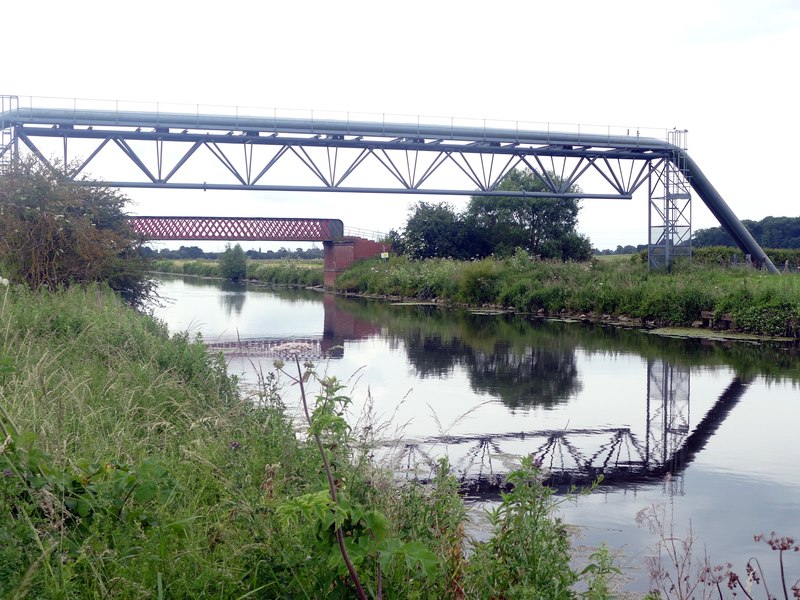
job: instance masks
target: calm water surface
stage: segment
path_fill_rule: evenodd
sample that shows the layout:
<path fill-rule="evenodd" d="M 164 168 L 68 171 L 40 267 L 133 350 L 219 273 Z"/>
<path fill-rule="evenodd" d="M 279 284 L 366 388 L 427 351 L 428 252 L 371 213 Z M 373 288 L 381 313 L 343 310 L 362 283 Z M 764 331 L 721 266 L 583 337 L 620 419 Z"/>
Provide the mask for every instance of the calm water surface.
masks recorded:
<path fill-rule="evenodd" d="M 435 458 L 446 453 L 460 474 L 476 482 L 506 472 L 521 454 L 540 456 L 555 485 L 582 484 L 602 473 L 606 481 L 595 493 L 561 505 L 563 519 L 579 528 L 578 543 L 593 547 L 603 542 L 623 552 L 621 560 L 632 580 L 626 587 L 642 591 L 648 584 L 641 564 L 655 538 L 635 523 L 636 513 L 653 504 L 665 506 L 680 536 L 692 525 L 700 556 L 705 547 L 714 563 L 732 562 L 743 573 L 746 559 L 758 554 L 767 565 L 775 562 L 765 545 L 753 542 L 753 534 L 771 532 L 800 538 L 800 359 L 792 349 L 746 343 L 726 344 L 663 338 L 642 332 L 573 323 L 537 321 L 517 316 L 480 314 L 423 306 L 401 306 L 342 298 L 311 291 L 276 290 L 187 278 L 164 278 L 159 291 L 170 302 L 156 313 L 174 331 L 200 332 L 206 342 L 225 351 L 232 372 L 253 383 L 256 367 L 268 372 L 285 342 L 303 342 L 306 356 L 318 362 L 319 368 L 348 382 L 354 402 L 353 420 L 369 405 L 379 422 L 388 423 L 383 435 L 403 443 L 396 445 L 396 459 L 425 476 Z M 789 557 L 795 578 L 800 577 L 800 557 Z"/>

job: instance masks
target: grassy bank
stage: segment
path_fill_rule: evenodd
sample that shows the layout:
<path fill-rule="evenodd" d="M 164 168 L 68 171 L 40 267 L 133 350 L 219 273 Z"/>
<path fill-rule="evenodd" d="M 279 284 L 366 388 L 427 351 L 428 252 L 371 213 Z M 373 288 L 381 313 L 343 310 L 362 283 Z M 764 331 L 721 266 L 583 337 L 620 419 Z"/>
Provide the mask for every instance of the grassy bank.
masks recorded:
<path fill-rule="evenodd" d="M 274 284 L 285 285 L 320 286 L 323 282 L 322 260 L 304 260 L 283 259 L 279 260 L 247 260 L 247 278 L 251 280 Z M 207 277 L 222 277 L 217 260 L 171 260 L 159 259 L 154 261 L 151 268 L 159 272 Z"/>
<path fill-rule="evenodd" d="M 345 292 L 430 299 L 474 305 L 493 305 L 518 311 L 554 315 L 562 314 L 627 317 L 663 326 L 688 326 L 700 319 L 704 310 L 731 317 L 736 330 L 765 335 L 797 337 L 800 331 L 800 277 L 795 274 L 774 276 L 747 269 L 730 269 L 692 264 L 680 265 L 670 274 L 649 272 L 640 260 L 596 261 L 589 263 L 558 263 L 534 260 L 522 252 L 503 260 L 488 259 L 468 262 L 439 259 L 411 261 L 403 257 L 394 257 L 387 262 L 374 260 L 357 263 L 337 278 L 337 289 Z"/>
<path fill-rule="evenodd" d="M 516 474 L 517 490 L 504 498 L 493 517 L 494 535 L 466 556 L 465 509 L 445 465 L 440 465 L 435 486 L 399 485 L 369 458 L 368 443 L 376 430 L 352 431 L 341 418 L 349 401 L 336 381 L 319 381 L 287 364 L 286 371 L 299 385 L 281 389 L 276 379 L 267 376 L 251 398 L 241 398 L 220 357 L 208 355 L 204 346 L 182 336 L 169 336 L 162 325 L 123 306 L 114 295 L 101 288 L 34 294 L 20 289 L 0 288 L 0 565 L 0 597 L 89 598 L 93 597 L 152 598 L 353 598 L 357 590 L 340 547 L 344 547 L 368 597 L 406 598 L 515 597 L 523 593 L 539 598 L 604 597 L 611 568 L 606 554 L 600 553 L 584 579 L 585 594 L 572 591 L 582 578 L 569 565 L 568 538 L 553 513 L 556 503 L 532 464 L 524 464 Z M 306 437 L 288 417 L 280 394 L 294 401 L 305 386 L 311 394 Z"/>

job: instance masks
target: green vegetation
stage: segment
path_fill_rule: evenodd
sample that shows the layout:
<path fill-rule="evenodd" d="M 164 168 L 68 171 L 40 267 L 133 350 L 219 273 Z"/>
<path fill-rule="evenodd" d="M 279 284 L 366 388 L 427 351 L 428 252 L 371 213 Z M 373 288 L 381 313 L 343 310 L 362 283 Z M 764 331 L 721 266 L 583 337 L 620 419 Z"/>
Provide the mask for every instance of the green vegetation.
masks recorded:
<path fill-rule="evenodd" d="M 800 279 L 793 275 L 773 276 L 746 269 L 723 269 L 695 264 L 680 264 L 670 273 L 651 273 L 640 260 L 567 263 L 537 260 L 518 250 L 511 258 L 462 262 L 445 259 L 413 261 L 403 257 L 394 257 L 387 262 L 371 261 L 356 263 L 339 277 L 335 286 L 342 291 L 388 296 L 410 297 L 476 305 L 492 305 L 523 312 L 551 315 L 576 315 L 622 317 L 661 326 L 688 326 L 699 320 L 703 311 L 714 312 L 717 316 L 729 315 L 736 330 L 755 334 L 797 337 L 800 333 Z"/>
<path fill-rule="evenodd" d="M 432 258 L 446 258 L 467 259 L 492 255 L 507 256 L 519 248 L 542 258 L 555 258 L 565 260 L 584 260 L 590 258 L 592 250 L 589 240 L 576 232 L 579 207 L 577 199 L 530 197 L 477 197 L 472 197 L 465 211 L 459 215 L 448 203 L 431 204 L 421 201 L 412 209 L 402 234 L 393 231 L 388 238 L 395 252 L 417 259 Z M 559 185 L 559 177 L 551 173 L 541 174 L 528 170 L 514 169 L 508 173 L 498 187 L 499 191 L 540 193 L 549 191 L 551 185 Z M 574 186 L 567 191 L 578 194 L 579 189 Z"/>
<path fill-rule="evenodd" d="M 53 290 L 71 285 L 92 282 L 105 282 L 132 304 L 139 304 L 147 300 L 152 290 L 146 274 L 148 262 L 140 253 L 141 241 L 129 227 L 122 209 L 126 199 L 117 192 L 108 188 L 82 185 L 62 179 L 58 170 L 45 166 L 39 160 L 27 160 L 0 172 L 0 272 L 11 281 L 25 284 L 31 289 L 45 288 Z"/>
<path fill-rule="evenodd" d="M 246 279 L 254 281 L 282 285 L 321 286 L 323 282 L 322 260 L 297 260 L 285 259 L 283 260 L 247 260 Z M 206 277 L 224 278 L 219 262 L 212 260 L 173 260 L 157 259 L 152 262 L 152 270 L 157 272 Z"/>
<path fill-rule="evenodd" d="M 779 217 L 769 216 L 759 221 L 743 220 L 742 223 L 761 246 L 778 249 L 800 249 L 800 217 Z M 712 228 L 700 229 L 693 235 L 693 246 L 724 246 L 735 247 L 735 243 L 721 226 Z"/>
<path fill-rule="evenodd" d="M 375 426 L 353 432 L 341 416 L 348 400 L 334 379 L 317 379 L 309 364 L 294 379 L 319 388 L 315 401 L 308 403 L 308 434 L 298 434 L 280 397 L 280 381 L 267 375 L 250 398 L 241 398 L 220 356 L 210 356 L 203 345 L 180 335 L 170 338 L 162 325 L 125 307 L 111 292 L 99 287 L 35 293 L 19 287 L 5 289 L 0 308 L 0 594 L 8 598 L 165 597 L 354 597 L 356 575 L 368 597 L 405 598 L 515 597 L 534 589 L 538 598 L 598 597 L 575 591 L 579 583 L 589 590 L 605 589 L 614 568 L 600 560 L 581 576 L 569 565 L 568 537 L 554 515 L 555 506 L 532 464 L 522 465 L 516 490 L 504 496 L 494 519 L 496 536 L 466 552 L 465 509 L 445 465 L 441 465 L 434 485 L 399 484 L 369 457 Z M 523 532 L 535 533 L 535 544 L 522 540 Z M 342 545 L 354 570 L 347 568 Z"/>
<path fill-rule="evenodd" d="M 743 266 L 747 264 L 745 254 L 740 249 L 723 246 L 708 246 L 693 249 L 692 262 L 709 266 L 726 267 L 737 265 Z M 778 269 L 785 269 L 791 272 L 800 272 L 800 249 L 763 248 L 766 254 Z M 646 261 L 646 254 L 642 259 Z"/>
<path fill-rule="evenodd" d="M 142 250 L 142 254 L 151 259 L 190 260 L 204 259 L 211 260 L 217 260 L 221 255 L 217 252 L 207 252 L 196 246 L 180 246 L 178 250 L 163 248 L 156 251 L 146 245 Z M 248 249 L 245 253 L 248 259 L 257 260 L 300 259 L 323 259 L 323 250 L 319 248 L 311 248 L 307 249 L 297 248 L 293 250 L 282 247 L 277 250 L 270 250 L 264 251 L 252 249 Z"/>
<path fill-rule="evenodd" d="M 219 258 L 218 263 L 220 272 L 223 277 L 232 281 L 238 281 L 245 278 L 247 271 L 247 258 L 240 244 L 236 244 L 233 248 L 228 244 L 225 251 Z"/>

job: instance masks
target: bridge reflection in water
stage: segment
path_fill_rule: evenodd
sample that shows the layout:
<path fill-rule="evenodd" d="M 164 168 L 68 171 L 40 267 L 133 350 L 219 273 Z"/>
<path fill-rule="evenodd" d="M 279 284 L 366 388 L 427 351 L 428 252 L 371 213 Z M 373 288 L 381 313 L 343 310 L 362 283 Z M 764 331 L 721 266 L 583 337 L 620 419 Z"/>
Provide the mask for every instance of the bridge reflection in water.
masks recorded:
<path fill-rule="evenodd" d="M 745 392 L 750 382 L 736 376 L 693 428 L 690 421 L 690 371 L 657 360 L 648 361 L 648 383 L 645 398 L 646 410 L 643 436 L 638 434 L 630 427 L 617 427 L 528 431 L 480 435 L 431 437 L 402 443 L 400 462 L 408 473 L 416 474 L 434 469 L 444 447 L 466 491 L 474 493 L 490 493 L 505 489 L 504 474 L 523 456 L 530 455 L 542 467 L 547 485 L 559 488 L 588 486 L 602 476 L 603 485 L 620 486 L 665 480 L 668 475 L 677 475 L 686 469 L 704 447 Z M 675 485 L 681 480 L 672 479 Z"/>
<path fill-rule="evenodd" d="M 550 485 L 560 487 L 589 485 L 602 475 L 604 485 L 617 486 L 663 480 L 668 475 L 679 475 L 701 451 L 748 388 L 751 378 L 736 376 L 705 413 L 691 415 L 691 366 L 648 357 L 646 386 L 643 390 L 644 422 L 619 427 L 575 428 L 437 436 L 385 441 L 377 452 L 391 458 L 400 476 L 426 478 L 445 454 L 468 492 L 490 493 L 504 488 L 504 475 L 518 463 L 520 456 L 531 455 L 541 464 Z M 411 362 L 421 374 L 441 375 L 451 359 L 470 365 L 473 388 L 486 391 L 486 379 L 502 381 L 512 375 L 512 385 L 501 387 L 498 398 L 510 408 L 519 407 L 521 400 L 501 391 L 513 388 L 533 397 L 533 404 L 564 400 L 579 387 L 573 347 L 563 344 L 558 332 L 538 338 L 521 349 L 495 343 L 495 351 L 502 347 L 502 360 L 471 347 L 461 338 L 446 344 L 438 336 L 425 337 L 419 327 L 409 326 L 414 316 L 394 319 L 385 311 L 370 312 L 357 304 L 325 293 L 323 297 L 324 323 L 322 336 L 272 338 L 268 337 L 210 343 L 209 348 L 223 351 L 227 357 L 286 359 L 294 357 L 314 361 L 343 357 L 346 343 L 381 335 L 403 341 Z M 561 398 L 548 383 L 531 384 L 528 379 L 551 379 L 567 377 Z M 680 485 L 680 478 L 673 478 L 673 485 Z M 491 337 L 491 332 L 485 332 L 480 338 Z"/>
<path fill-rule="evenodd" d="M 328 294 L 323 294 L 324 317 L 323 334 L 319 336 L 263 337 L 216 341 L 207 343 L 208 349 L 222 351 L 227 357 L 244 358 L 269 358 L 285 360 L 296 356 L 302 361 L 319 361 L 331 358 L 341 358 L 344 354 L 345 342 L 364 340 L 381 332 L 381 326 L 365 319 L 359 318 L 340 307 L 335 296 Z"/>

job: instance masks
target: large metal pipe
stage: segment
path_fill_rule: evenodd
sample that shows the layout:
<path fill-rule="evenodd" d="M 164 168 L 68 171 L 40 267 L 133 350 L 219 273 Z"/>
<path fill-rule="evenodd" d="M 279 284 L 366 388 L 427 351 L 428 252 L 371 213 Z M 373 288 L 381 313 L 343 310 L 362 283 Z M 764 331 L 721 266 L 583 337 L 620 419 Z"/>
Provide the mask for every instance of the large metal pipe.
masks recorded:
<path fill-rule="evenodd" d="M 529 130 L 510 128 L 483 127 L 435 124 L 345 120 L 236 115 L 191 114 L 185 113 L 73 109 L 23 108 L 4 113 L 5 120 L 20 125 L 56 125 L 70 127 L 91 125 L 99 127 L 187 128 L 201 130 L 278 132 L 282 133 L 409 138 L 424 138 L 471 142 L 540 144 L 633 149 L 644 152 L 665 152 L 671 147 L 665 141 L 647 137 Z"/>
<path fill-rule="evenodd" d="M 704 202 L 709 209 L 743 252 L 750 254 L 753 261 L 757 266 L 762 266 L 775 275 L 780 273 L 763 250 L 733 212 L 693 159 L 684 150 L 677 150 L 676 160 L 672 161 L 677 165 L 683 164 L 684 174 L 692 187 Z"/>

